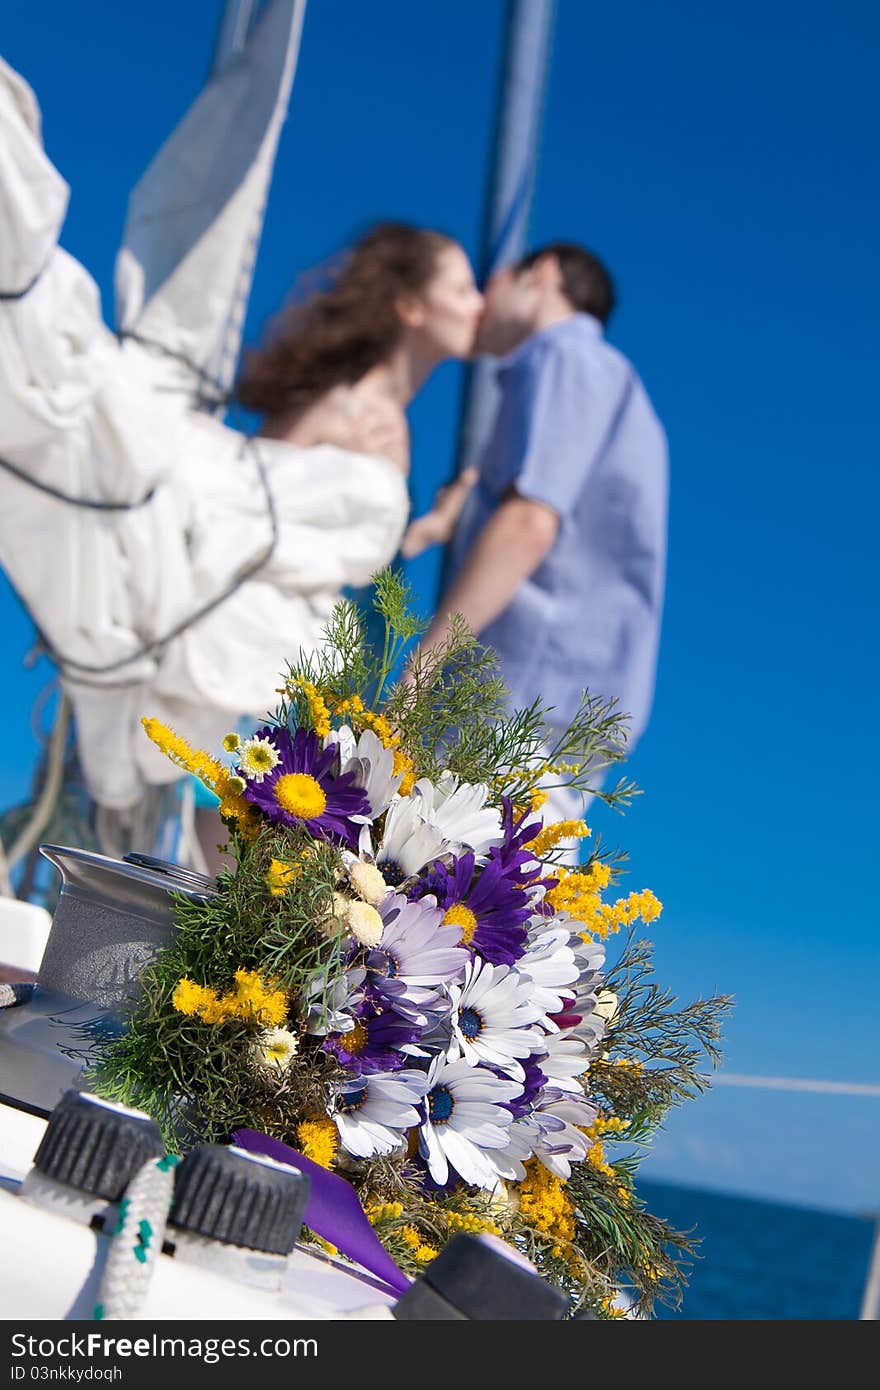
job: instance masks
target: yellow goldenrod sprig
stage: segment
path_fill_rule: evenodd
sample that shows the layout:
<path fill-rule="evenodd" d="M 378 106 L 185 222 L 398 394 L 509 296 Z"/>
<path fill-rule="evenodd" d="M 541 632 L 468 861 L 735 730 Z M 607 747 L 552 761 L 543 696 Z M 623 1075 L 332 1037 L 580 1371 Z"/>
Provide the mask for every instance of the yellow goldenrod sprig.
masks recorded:
<path fill-rule="evenodd" d="M 240 969 L 235 972 L 235 986 L 221 996 L 210 987 L 199 985 L 185 976 L 180 980 L 172 995 L 174 1009 L 185 1015 L 199 1017 L 204 1023 L 217 1024 L 236 1019 L 255 1022 L 263 1026 L 276 1027 L 287 1017 L 289 1001 L 286 993 L 265 983 L 258 973 Z"/>
<path fill-rule="evenodd" d="M 229 772 L 219 761 L 203 751 L 192 748 L 184 739 L 156 718 L 144 717 L 141 722 L 148 736 L 175 765 L 194 775 L 219 797 L 221 817 L 237 821 L 244 834 L 251 836 L 256 833 L 258 812 L 242 795 L 243 781 Z"/>
<path fill-rule="evenodd" d="M 314 1115 L 298 1124 L 297 1134 L 300 1151 L 308 1158 L 323 1168 L 330 1169 L 335 1161 L 338 1145 L 338 1135 L 335 1123 L 326 1116 Z"/>

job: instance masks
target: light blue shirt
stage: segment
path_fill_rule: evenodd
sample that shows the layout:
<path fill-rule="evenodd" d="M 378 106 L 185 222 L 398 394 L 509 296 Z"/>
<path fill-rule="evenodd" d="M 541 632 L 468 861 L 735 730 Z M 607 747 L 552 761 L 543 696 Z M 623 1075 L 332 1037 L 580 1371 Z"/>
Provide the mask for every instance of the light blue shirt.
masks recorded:
<path fill-rule="evenodd" d="M 581 312 L 530 337 L 499 364 L 501 399 L 491 434 L 480 462 L 480 476 L 460 520 L 452 545 L 453 577 L 486 521 L 510 491 L 550 506 L 561 518 L 557 538 L 539 568 L 520 586 L 507 608 L 480 636 L 497 651 L 514 710 L 539 699 L 554 709 L 552 724 L 563 729 L 575 714 L 583 688 L 604 698 L 617 697 L 620 710 L 628 715 L 631 747 L 646 725 L 653 696 L 665 577 L 668 481 L 667 439 L 639 378 L 625 357 L 605 341 L 599 320 Z"/>

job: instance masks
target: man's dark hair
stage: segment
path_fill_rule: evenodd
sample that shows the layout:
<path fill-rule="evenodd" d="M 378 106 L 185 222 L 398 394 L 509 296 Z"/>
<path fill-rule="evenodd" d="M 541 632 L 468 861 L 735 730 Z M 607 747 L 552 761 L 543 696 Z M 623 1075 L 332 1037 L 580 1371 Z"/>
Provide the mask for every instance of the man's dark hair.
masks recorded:
<path fill-rule="evenodd" d="M 553 255 L 560 265 L 563 291 L 575 310 L 593 315 L 604 324 L 608 319 L 616 303 L 614 284 L 608 271 L 595 255 L 577 244 L 558 242 L 533 250 L 517 263 L 517 274 L 530 269 L 542 258 Z"/>

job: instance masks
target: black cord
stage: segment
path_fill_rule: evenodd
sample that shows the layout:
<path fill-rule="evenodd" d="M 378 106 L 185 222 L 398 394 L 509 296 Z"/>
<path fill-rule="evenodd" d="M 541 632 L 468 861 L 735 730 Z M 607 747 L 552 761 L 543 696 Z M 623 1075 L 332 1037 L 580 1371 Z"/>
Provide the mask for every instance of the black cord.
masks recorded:
<path fill-rule="evenodd" d="M 253 457 L 264 496 L 270 527 L 270 540 L 264 552 L 218 594 L 176 624 L 162 636 L 142 645 L 129 655 L 104 665 L 89 665 L 64 657 L 48 640 L 37 625 L 37 632 L 45 653 L 61 672 L 79 684 L 110 690 L 124 688 L 132 682 L 112 683 L 86 679 L 90 675 L 97 676 L 111 674 L 162 648 L 222 604 L 270 561 L 278 544 L 278 522 L 274 499 L 263 463 L 252 434 L 242 439 L 240 457 L 249 449 Z M 26 471 L 0 456 L 0 466 L 24 483 L 68 505 L 100 511 L 123 512 L 134 510 L 147 504 L 155 496 L 155 487 L 138 501 L 125 503 L 76 497 L 30 476 Z M 155 349 L 179 361 L 196 374 L 202 386 L 209 385 L 218 393 L 216 398 L 206 396 L 202 388 L 199 393 L 199 404 L 218 406 L 229 402 L 230 397 L 220 383 L 210 377 L 205 369 L 192 361 L 185 355 L 143 337 L 134 332 L 122 330 L 116 336 L 120 342 L 128 338 L 146 347 Z M 45 265 L 24 289 L 17 291 L 0 291 L 0 301 L 13 301 L 23 299 L 36 284 L 45 270 Z"/>
<path fill-rule="evenodd" d="M 27 286 L 18 291 L 4 291 L 0 290 L 0 301 L 4 301 L 8 302 L 22 299 L 33 289 L 42 276 L 46 267 L 44 265 L 36 274 Z"/>
<path fill-rule="evenodd" d="M 145 337 L 132 330 L 116 330 L 116 336 L 120 343 L 130 340 L 144 347 L 157 351 L 187 367 L 198 379 L 200 384 L 197 399 L 198 406 L 217 407 L 230 404 L 231 394 L 225 390 L 222 383 L 209 375 L 206 368 L 195 362 L 184 353 L 169 348 L 157 341 Z M 211 395 L 206 392 L 205 386 L 211 387 L 215 394 Z"/>
<path fill-rule="evenodd" d="M 133 502 L 117 502 L 77 497 L 36 479 L 19 466 L 0 456 L 0 467 L 31 487 L 69 505 L 98 511 L 123 512 L 138 509 L 150 501 L 155 494 L 155 488 L 151 488 L 142 498 Z"/>

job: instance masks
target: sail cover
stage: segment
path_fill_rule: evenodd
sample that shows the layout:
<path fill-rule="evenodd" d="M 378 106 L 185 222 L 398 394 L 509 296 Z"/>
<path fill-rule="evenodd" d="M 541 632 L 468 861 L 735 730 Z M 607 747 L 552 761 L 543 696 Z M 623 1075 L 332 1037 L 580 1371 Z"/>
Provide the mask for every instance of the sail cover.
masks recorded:
<path fill-rule="evenodd" d="M 279 136 L 286 115 L 301 37 L 306 0 L 276 0 L 265 7 L 242 50 L 232 55 L 210 81 L 151 163 L 131 194 L 122 245 L 115 269 L 117 329 L 166 350 L 153 358 L 153 371 L 165 389 L 177 387 L 209 401 L 229 389 L 234 375 L 246 307 Z"/>

